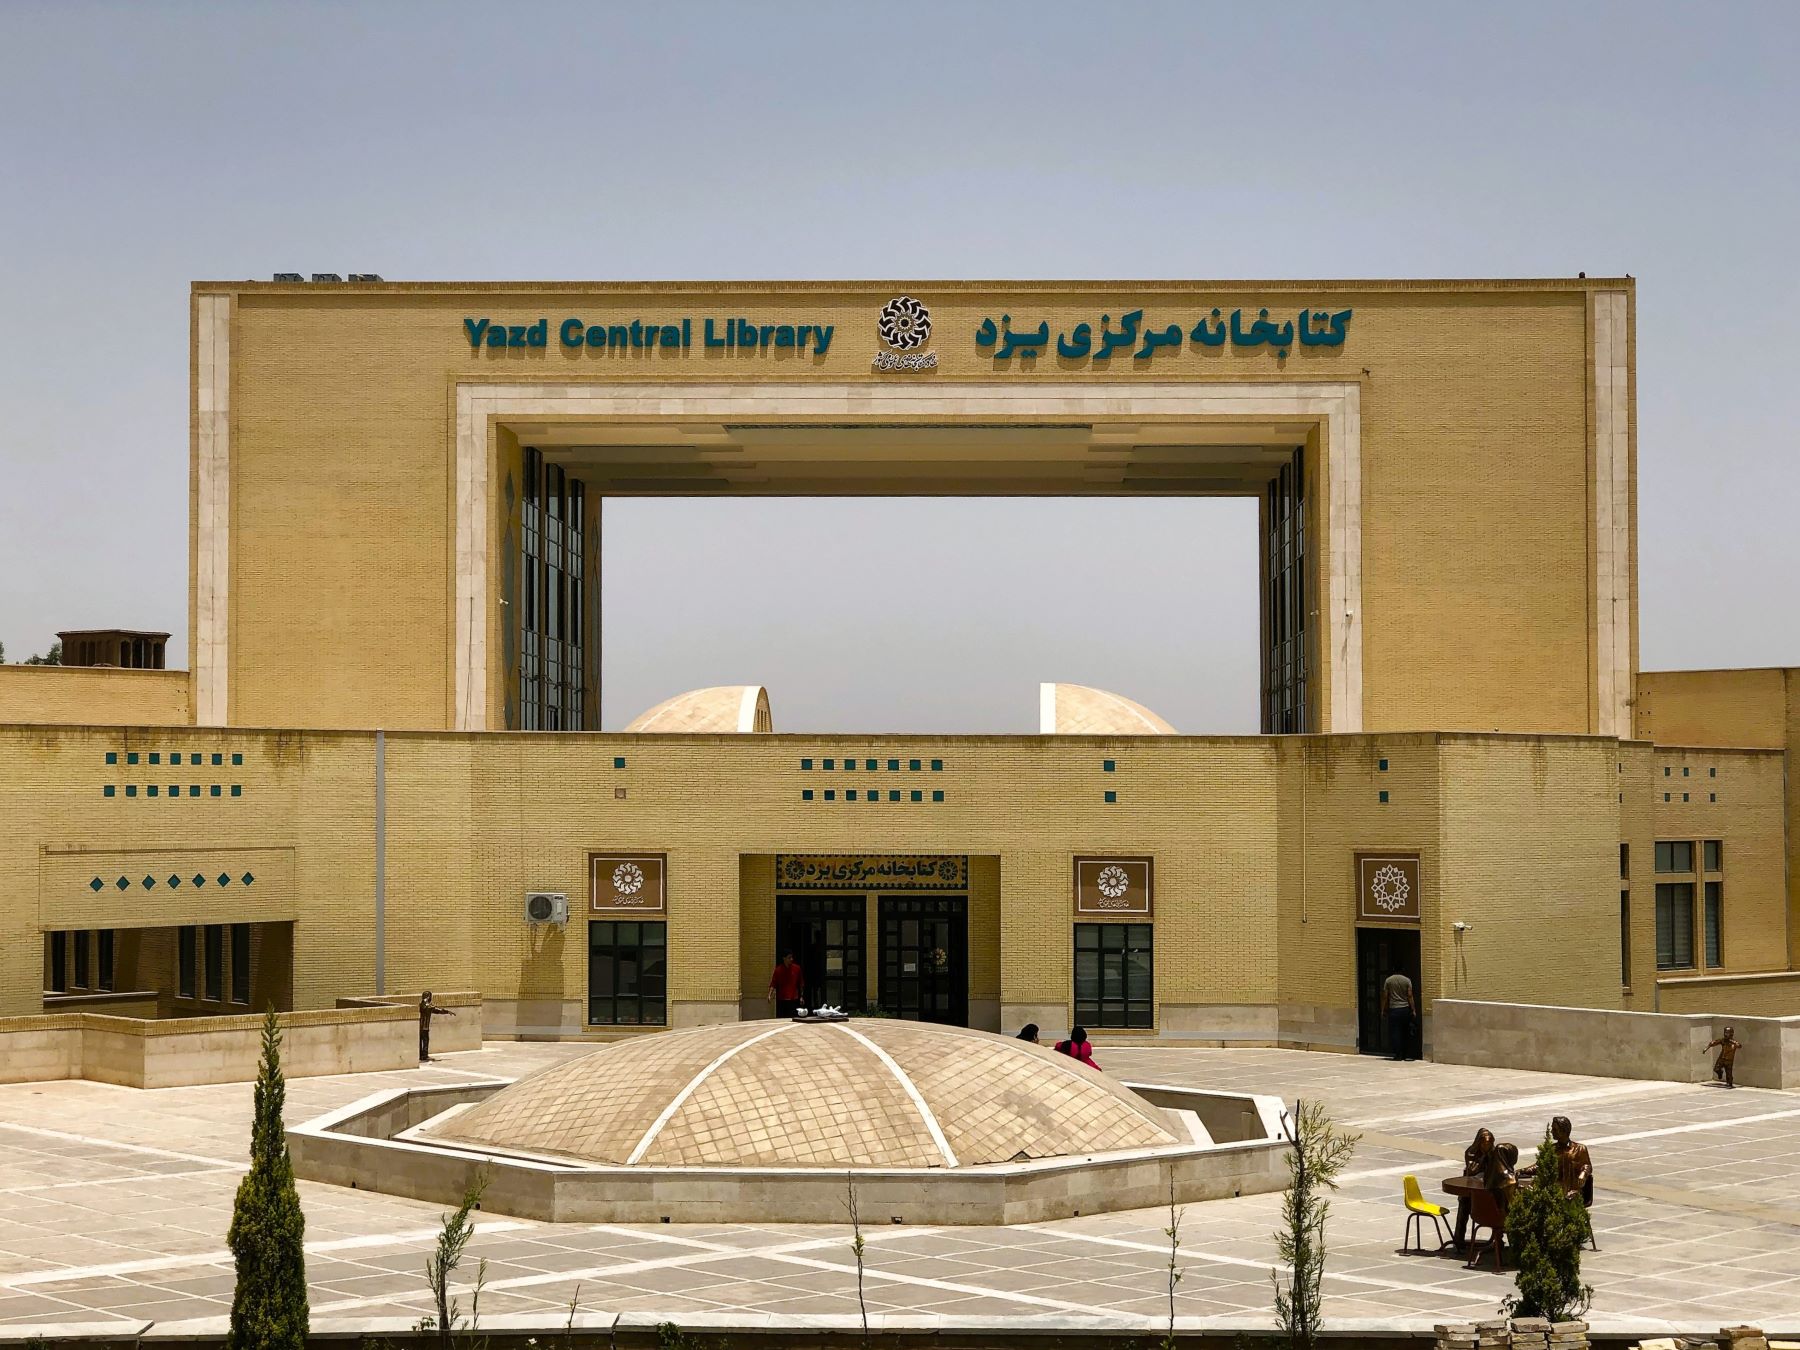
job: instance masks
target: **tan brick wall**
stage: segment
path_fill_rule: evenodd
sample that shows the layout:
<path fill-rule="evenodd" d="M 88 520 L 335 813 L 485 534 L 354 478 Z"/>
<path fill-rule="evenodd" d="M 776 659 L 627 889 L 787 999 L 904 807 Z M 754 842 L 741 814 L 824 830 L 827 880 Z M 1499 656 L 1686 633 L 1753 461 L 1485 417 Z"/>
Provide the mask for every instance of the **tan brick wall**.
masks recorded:
<path fill-rule="evenodd" d="M 190 724 L 189 677 L 186 671 L 156 671 L 87 667 L 0 665 L 0 724 L 76 724 L 81 725 L 176 726 Z"/>
<path fill-rule="evenodd" d="M 580 1029 L 585 986 L 586 857 L 591 850 L 652 850 L 669 854 L 670 994 L 676 1020 L 728 1016 L 762 997 L 772 945 L 773 854 L 962 853 L 971 857 L 971 1000 L 1066 1013 L 1072 996 L 1072 857 L 1094 851 L 1153 855 L 1156 869 L 1156 993 L 1164 1031 L 1270 1039 L 1278 1011 L 1287 1041 L 1349 1045 L 1356 999 L 1354 852 L 1415 849 L 1421 856 L 1423 996 L 1619 1007 L 1617 844 L 1632 845 L 1634 1008 L 1654 989 L 1652 843 L 1668 831 L 1725 841 L 1728 970 L 1782 966 L 1780 756 L 1771 752 L 1673 752 L 1601 739 L 1409 734 L 1318 738 L 706 737 L 408 733 L 387 735 L 387 987 L 478 989 L 505 1021 Z M 318 1007 L 374 989 L 374 735 L 342 732 L 273 733 L 0 727 L 0 882 L 27 901 L 0 909 L 0 1014 L 38 1010 L 44 927 L 293 920 L 293 1006 Z M 127 878 L 180 857 L 255 870 L 255 887 L 86 887 L 102 861 Z M 183 755 L 181 776 L 238 785 L 241 796 L 104 797 L 103 787 L 172 774 L 147 765 L 148 746 Z M 567 892 L 576 918 L 566 929 L 523 922 L 523 894 L 537 888 Z M 1660 803 L 1684 762 L 1719 802 Z M 822 771 L 825 757 L 877 758 L 878 771 Z"/>
<path fill-rule="evenodd" d="M 1620 1008 L 1617 900 L 1619 822 L 1616 742 L 1568 739 L 1526 740 L 1446 737 L 1442 747 L 1442 895 L 1446 912 L 1437 937 L 1455 996 L 1488 1001 Z M 1459 920 L 1472 925 L 1459 938 L 1451 925 Z"/>
<path fill-rule="evenodd" d="M 1729 973 L 1785 969 L 1789 941 L 1783 830 L 1784 800 L 1784 756 L 1777 751 L 1653 748 L 1649 791 L 1654 839 L 1694 842 L 1696 870 L 1703 868 L 1702 842 L 1715 839 L 1722 843 L 1722 965 L 1716 969 Z M 1703 930 L 1704 872 L 1695 870 L 1695 967 L 1704 971 Z M 1652 855 L 1646 853 L 1643 884 L 1648 902 L 1654 880 Z"/>
<path fill-rule="evenodd" d="M 1664 745 L 1729 746 L 1782 749 L 1790 744 L 1788 717 L 1792 671 L 1780 668 L 1761 669 L 1642 672 L 1638 675 L 1634 725 L 1638 738 Z"/>
<path fill-rule="evenodd" d="M 1007 381 L 1347 380 L 1361 385 L 1365 727 L 1376 730 L 1438 727 L 1585 733 L 1593 728 L 1588 292 L 1630 282 L 1044 285 L 904 285 L 932 305 L 942 379 Z M 236 724 L 424 728 L 451 726 L 455 381 L 561 383 L 618 380 L 733 382 L 869 381 L 876 311 L 901 283 L 846 286 L 530 287 L 387 286 L 349 290 L 202 283 L 196 293 L 235 293 L 232 345 L 231 709 Z M 1344 348 L 1299 348 L 1283 363 L 1262 351 L 1194 346 L 1145 362 L 1074 363 L 1051 359 L 1000 366 L 971 341 L 982 316 L 1041 314 L 1054 330 L 1138 306 L 1152 316 L 1311 303 L 1356 310 Z M 655 313 L 832 322 L 837 332 L 826 356 L 565 351 L 553 329 L 565 314 L 602 324 Z M 509 474 L 516 487 L 517 439 L 492 429 L 489 612 L 489 725 L 503 725 L 507 680 Z M 507 322 L 552 321 L 548 348 L 471 351 L 461 324 L 470 314 Z M 1315 653 L 1321 699 L 1335 654 Z M 1315 565 L 1327 541 L 1314 529 Z"/>

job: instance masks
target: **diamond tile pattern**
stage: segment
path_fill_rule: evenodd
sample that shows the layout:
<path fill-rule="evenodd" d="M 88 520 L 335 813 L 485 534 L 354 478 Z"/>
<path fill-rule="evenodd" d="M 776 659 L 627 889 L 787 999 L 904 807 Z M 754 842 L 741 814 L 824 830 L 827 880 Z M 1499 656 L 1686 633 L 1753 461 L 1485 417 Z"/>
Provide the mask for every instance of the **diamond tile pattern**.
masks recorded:
<path fill-rule="evenodd" d="M 920 1112 L 897 1079 L 866 1046 L 833 1025 L 792 1025 L 738 1055 L 707 1077 L 659 1133 L 642 1161 L 653 1164 L 836 1167 L 854 1166 L 939 1167 L 947 1165 Z"/>
<path fill-rule="evenodd" d="M 1005 1054 L 992 1053 L 994 1037 L 982 1032 L 885 1021 L 871 1038 L 880 1043 L 931 1105 L 959 1163 L 970 1164 L 1005 1162 L 1023 1153 L 1032 1158 L 1175 1144 L 1158 1111 L 1114 1080 L 1050 1049 L 1015 1041 Z M 858 1029 L 869 1035 L 869 1023 L 858 1023 Z"/>
<path fill-rule="evenodd" d="M 443 1138 L 531 1151 L 564 1154 L 592 1161 L 623 1163 L 652 1124 L 683 1087 L 723 1053 L 771 1029 L 770 1023 L 738 1023 L 647 1035 L 614 1043 L 532 1074 L 457 1117 L 439 1133 Z"/>
<path fill-rule="evenodd" d="M 615 1043 L 533 1074 L 446 1122 L 436 1133 L 448 1140 L 622 1164 L 683 1091 L 688 1094 L 653 1134 L 640 1161 L 645 1165 L 808 1167 L 943 1167 L 946 1161 L 906 1083 L 863 1042 L 837 1025 L 779 1024 L 766 1020 L 678 1030 Z M 849 1025 L 888 1055 L 923 1098 L 961 1165 L 1079 1154 L 1176 1143 L 1157 1111 L 1109 1078 L 1039 1047 L 983 1032 L 880 1019 L 857 1019 Z"/>

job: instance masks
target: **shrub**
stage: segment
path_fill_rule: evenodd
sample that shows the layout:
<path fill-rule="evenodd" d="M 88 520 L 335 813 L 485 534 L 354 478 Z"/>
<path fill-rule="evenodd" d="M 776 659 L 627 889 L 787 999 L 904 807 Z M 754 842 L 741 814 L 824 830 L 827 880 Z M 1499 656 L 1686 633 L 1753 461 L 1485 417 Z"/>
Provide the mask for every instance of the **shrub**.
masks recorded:
<path fill-rule="evenodd" d="M 283 1116 L 285 1086 L 280 1063 L 281 1030 L 272 1005 L 264 1018 L 258 1078 L 255 1087 L 249 1169 L 238 1187 L 227 1240 L 236 1265 L 236 1281 L 225 1350 L 304 1350 L 309 1328 L 304 1249 L 304 1222 L 284 1135 Z"/>
<path fill-rule="evenodd" d="M 1588 1213 L 1579 1195 L 1567 1195 L 1561 1183 L 1559 1159 L 1548 1131 L 1538 1148 L 1534 1176 L 1514 1194 L 1506 1219 L 1506 1235 L 1517 1256 L 1516 1293 L 1502 1302 L 1502 1310 L 1516 1317 L 1544 1317 L 1556 1322 L 1581 1316 L 1591 1304 L 1593 1290 L 1580 1279 L 1581 1247 L 1590 1234 Z"/>

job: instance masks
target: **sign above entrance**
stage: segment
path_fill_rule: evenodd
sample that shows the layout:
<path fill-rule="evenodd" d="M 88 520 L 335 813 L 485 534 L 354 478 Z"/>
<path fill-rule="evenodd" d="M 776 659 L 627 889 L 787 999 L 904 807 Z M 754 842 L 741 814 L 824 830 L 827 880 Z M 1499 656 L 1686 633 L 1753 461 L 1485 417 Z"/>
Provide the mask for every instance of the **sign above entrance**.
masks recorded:
<path fill-rule="evenodd" d="M 968 857 L 957 855 L 776 855 L 775 881 L 779 890 L 879 890 L 883 891 L 922 890 L 963 892 L 968 889 Z"/>
<path fill-rule="evenodd" d="M 1421 893 L 1419 855 L 1415 853 L 1357 853 L 1355 857 L 1357 878 L 1358 919 L 1367 920 L 1419 923 L 1421 919 Z"/>
<path fill-rule="evenodd" d="M 563 319 L 555 328 L 557 342 L 565 349 L 653 350 L 686 351 L 695 347 L 696 321 L 692 315 L 659 319 L 634 319 L 627 323 L 588 323 L 576 316 Z M 700 347 L 711 350 L 748 353 L 784 350 L 823 356 L 829 349 L 835 329 L 831 324 L 759 323 L 743 317 L 705 317 L 699 321 Z M 508 325 L 489 318 L 466 317 L 462 323 L 471 348 L 548 348 L 550 341 L 550 322 L 546 317 L 527 324 Z"/>
<path fill-rule="evenodd" d="M 1123 915 L 1149 917 L 1153 911 L 1153 859 L 1144 856 L 1114 857 L 1079 857 L 1075 859 L 1074 906 L 1076 916 L 1115 917 Z"/>
<path fill-rule="evenodd" d="M 1353 310 L 1326 311 L 1302 308 L 1295 318 L 1277 323 L 1263 307 L 1247 322 L 1244 309 L 1232 310 L 1228 320 L 1218 307 L 1186 329 L 1183 321 L 1145 323 L 1142 308 L 1120 314 L 1116 323 L 1110 314 L 1100 314 L 1097 334 L 1093 323 L 1082 321 L 1055 337 L 1055 354 L 1063 360 L 1109 361 L 1115 354 L 1138 361 L 1149 360 L 1160 351 L 1179 351 L 1187 341 L 1200 348 L 1244 348 L 1265 347 L 1284 359 L 1297 339 L 1302 347 L 1341 347 Z M 983 319 L 975 334 L 976 347 L 991 351 L 996 361 L 1043 356 L 1050 346 L 1051 333 L 1048 319 L 1033 328 L 1015 327 L 1009 315 L 1002 315 L 998 326 L 991 316 Z"/>
<path fill-rule="evenodd" d="M 606 914 L 666 914 L 666 854 L 595 853 L 590 855 L 590 912 Z"/>

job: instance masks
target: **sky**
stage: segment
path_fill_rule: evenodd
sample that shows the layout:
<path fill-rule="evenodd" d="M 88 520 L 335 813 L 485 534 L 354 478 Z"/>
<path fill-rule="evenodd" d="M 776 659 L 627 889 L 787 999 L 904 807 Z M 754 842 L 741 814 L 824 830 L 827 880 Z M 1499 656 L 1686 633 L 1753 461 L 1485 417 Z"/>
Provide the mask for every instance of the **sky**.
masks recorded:
<path fill-rule="evenodd" d="M 1800 665 L 1800 437 L 1795 246 L 1800 237 L 1800 4 L 1618 3 L 949 3 L 329 4 L 34 3 L 0 2 L 0 76 L 9 109 L 0 139 L 0 641 L 10 662 L 46 648 L 59 627 L 168 628 L 173 665 L 185 662 L 188 282 L 290 271 L 374 271 L 389 279 L 976 278 L 1303 278 L 1620 275 L 1637 277 L 1642 666 Z M 764 682 L 779 730 L 1035 731 L 1039 680 L 1092 682 L 1140 699 L 1188 733 L 1256 730 L 1255 507 L 1234 501 L 657 501 L 610 502 L 605 531 L 604 723 L 611 728 L 681 688 Z M 737 587 L 704 586 L 728 563 Z"/>

